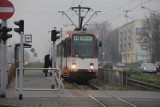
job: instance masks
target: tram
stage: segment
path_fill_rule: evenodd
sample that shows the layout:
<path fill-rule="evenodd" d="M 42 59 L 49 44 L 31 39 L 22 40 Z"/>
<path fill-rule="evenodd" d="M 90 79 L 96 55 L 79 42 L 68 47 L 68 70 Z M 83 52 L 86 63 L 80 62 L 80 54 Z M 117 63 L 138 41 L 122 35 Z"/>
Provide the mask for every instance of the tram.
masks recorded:
<path fill-rule="evenodd" d="M 87 81 L 97 77 L 98 65 L 98 52 L 99 44 L 98 39 L 96 34 L 91 32 L 85 31 L 67 31 L 64 36 L 63 36 L 58 40 L 56 42 L 56 47 L 57 51 L 56 56 L 56 64 L 62 71 L 62 77 L 66 79 L 77 80 L 83 80 Z"/>
<path fill-rule="evenodd" d="M 71 10 L 75 12 L 78 17 L 78 25 L 79 23 L 78 27 L 71 18 L 69 18 L 67 14 L 63 11 L 62 10 L 62 14 L 66 15 L 67 17 L 72 23 L 75 27 L 75 29 L 71 31 L 67 31 L 63 34 L 61 36 L 56 42 L 56 47 L 57 51 L 56 55 L 56 63 L 57 67 L 61 69 L 62 73 L 62 77 L 65 79 L 68 79 L 82 81 L 82 80 L 87 81 L 97 77 L 98 65 L 98 50 L 100 45 L 101 47 L 101 43 L 98 40 L 98 35 L 97 37 L 96 33 L 88 31 L 87 30 L 85 27 L 85 26 L 89 20 L 93 17 L 93 15 L 97 14 L 97 11 L 93 13 L 89 19 L 85 24 L 83 24 L 83 20 L 87 17 L 82 16 L 82 13 L 86 11 L 85 16 L 86 16 L 88 12 L 92 10 L 91 8 L 87 7 L 81 7 L 80 5 L 77 7 L 71 7 Z"/>

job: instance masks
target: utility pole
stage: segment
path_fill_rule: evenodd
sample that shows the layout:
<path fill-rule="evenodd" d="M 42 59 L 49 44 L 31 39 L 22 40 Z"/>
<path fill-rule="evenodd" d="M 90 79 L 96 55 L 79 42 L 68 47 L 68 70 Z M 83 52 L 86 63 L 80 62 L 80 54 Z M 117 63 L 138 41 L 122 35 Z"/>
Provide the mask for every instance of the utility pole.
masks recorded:
<path fill-rule="evenodd" d="M 131 10 L 124 10 L 123 12 L 127 13 L 125 14 L 126 20 L 126 41 L 125 39 L 126 44 L 125 49 L 126 53 L 125 51 L 125 64 L 127 64 L 128 54 L 127 56 L 128 52 L 128 24 L 127 26 L 128 20 L 128 12 L 131 12 Z"/>
<path fill-rule="evenodd" d="M 131 12 L 131 10 L 124 10 L 125 14 L 126 12 L 125 18 L 126 16 L 126 25 L 128 22 L 128 12 Z"/>

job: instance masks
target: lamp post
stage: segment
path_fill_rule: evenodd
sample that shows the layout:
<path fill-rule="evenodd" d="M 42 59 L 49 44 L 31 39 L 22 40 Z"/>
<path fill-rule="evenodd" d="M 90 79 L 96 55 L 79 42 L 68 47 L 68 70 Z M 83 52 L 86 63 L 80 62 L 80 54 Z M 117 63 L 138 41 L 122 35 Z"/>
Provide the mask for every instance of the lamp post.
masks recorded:
<path fill-rule="evenodd" d="M 153 30 L 150 30 L 149 34 L 150 44 L 150 63 L 152 60 L 152 46 L 153 40 L 152 42 L 153 35 L 152 37 L 152 32 L 151 31 Z M 147 8 L 143 6 L 140 8 L 147 10 L 152 14 L 150 15 L 153 15 L 153 11 L 152 13 L 151 9 Z"/>
<path fill-rule="evenodd" d="M 126 44 L 125 49 L 126 53 L 125 51 L 125 64 L 127 64 L 128 54 L 127 56 L 128 52 L 128 44 L 127 46 L 128 42 L 128 32 L 127 34 L 128 30 L 128 24 L 127 26 L 128 20 L 128 12 L 131 12 L 131 10 L 123 10 L 125 11 L 122 11 L 126 13 L 125 18 L 126 16 L 126 41 L 125 39 Z"/>
<path fill-rule="evenodd" d="M 143 6 L 140 8 L 147 10 L 149 10 L 150 13 L 153 14 L 151 10 L 152 9 L 147 8 Z"/>
<path fill-rule="evenodd" d="M 149 34 L 150 40 L 150 63 L 152 60 L 152 34 Z"/>

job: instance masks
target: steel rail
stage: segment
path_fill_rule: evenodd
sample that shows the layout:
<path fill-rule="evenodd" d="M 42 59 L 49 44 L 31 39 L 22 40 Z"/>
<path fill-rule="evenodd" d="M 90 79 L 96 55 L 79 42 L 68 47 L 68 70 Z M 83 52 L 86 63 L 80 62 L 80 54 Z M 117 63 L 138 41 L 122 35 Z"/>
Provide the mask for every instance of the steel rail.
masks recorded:
<path fill-rule="evenodd" d="M 127 79 L 127 84 L 133 85 L 139 87 L 152 91 L 160 91 L 160 86 L 156 86 L 156 85 L 144 82 L 132 79 Z"/>
<path fill-rule="evenodd" d="M 95 99 L 97 98 L 93 96 L 87 92 L 86 92 L 88 96 L 98 103 L 103 107 L 108 107 L 106 105 L 97 99 Z"/>
<path fill-rule="evenodd" d="M 106 93 L 113 97 L 114 98 L 115 98 L 121 101 L 122 102 L 123 102 L 131 106 L 132 107 L 137 107 L 137 106 L 127 101 L 122 99 L 122 98 L 115 96 L 112 94 L 106 91 L 104 92 Z M 91 85 L 97 89 L 100 90 L 104 91 L 104 90 L 97 86 L 92 84 L 89 85 Z"/>

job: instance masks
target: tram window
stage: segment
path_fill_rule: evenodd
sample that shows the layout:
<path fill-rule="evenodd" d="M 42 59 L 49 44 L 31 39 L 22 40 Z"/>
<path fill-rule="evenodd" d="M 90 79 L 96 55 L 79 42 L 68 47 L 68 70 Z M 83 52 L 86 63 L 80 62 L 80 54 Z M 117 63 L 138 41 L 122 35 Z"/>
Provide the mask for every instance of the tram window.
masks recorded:
<path fill-rule="evenodd" d="M 67 44 L 65 39 L 65 43 L 64 44 L 66 45 L 62 45 L 64 46 L 64 57 L 68 56 L 67 55 L 67 50 L 66 46 Z"/>
<path fill-rule="evenodd" d="M 65 41 L 64 50 L 64 54 L 65 58 L 66 56 L 70 56 L 71 54 L 71 50 L 70 39 L 66 39 Z"/>
<path fill-rule="evenodd" d="M 72 48 L 72 56 L 77 57 L 89 57 L 87 58 L 92 57 L 94 56 L 94 49 L 95 51 L 94 46 L 94 40 L 93 36 L 75 36 L 73 37 Z"/>

